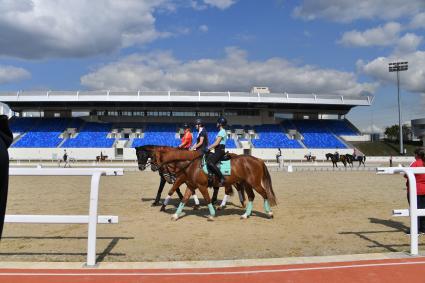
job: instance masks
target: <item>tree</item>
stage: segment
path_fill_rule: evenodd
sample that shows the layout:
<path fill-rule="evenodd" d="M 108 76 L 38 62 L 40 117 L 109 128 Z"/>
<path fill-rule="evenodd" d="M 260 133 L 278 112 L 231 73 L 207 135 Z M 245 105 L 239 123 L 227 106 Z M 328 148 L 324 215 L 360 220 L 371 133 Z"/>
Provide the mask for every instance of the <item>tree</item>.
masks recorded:
<path fill-rule="evenodd" d="M 389 127 L 387 127 L 386 126 L 385 131 L 384 133 L 387 137 L 388 139 L 398 141 L 399 139 L 399 126 L 397 125 L 393 125 Z M 410 140 L 411 138 L 411 130 L 408 126 L 404 125 L 403 126 L 403 140 Z"/>

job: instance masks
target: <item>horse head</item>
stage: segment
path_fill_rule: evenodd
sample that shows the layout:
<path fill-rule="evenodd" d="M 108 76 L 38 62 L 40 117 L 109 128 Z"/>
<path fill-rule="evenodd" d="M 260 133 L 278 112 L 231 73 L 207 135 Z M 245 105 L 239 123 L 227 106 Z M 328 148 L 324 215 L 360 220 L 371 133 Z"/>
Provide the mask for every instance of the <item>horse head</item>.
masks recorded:
<path fill-rule="evenodd" d="M 152 152 L 153 148 L 149 146 L 140 146 L 135 148 L 136 152 L 137 159 L 138 163 L 138 167 L 141 171 L 145 170 L 148 165 L 152 165 L 152 161 L 151 163 L 147 162 L 150 160 L 148 159 L 152 159 Z"/>

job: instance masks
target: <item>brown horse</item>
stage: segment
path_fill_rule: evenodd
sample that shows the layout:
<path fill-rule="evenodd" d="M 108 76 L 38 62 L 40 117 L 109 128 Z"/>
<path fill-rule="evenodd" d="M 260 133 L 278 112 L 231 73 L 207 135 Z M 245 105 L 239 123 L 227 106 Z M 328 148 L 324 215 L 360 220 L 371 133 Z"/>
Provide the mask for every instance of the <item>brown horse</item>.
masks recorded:
<path fill-rule="evenodd" d="M 161 167 L 157 165 L 156 158 L 151 158 L 151 167 L 153 171 L 159 170 L 169 184 L 173 184 L 172 188 L 168 191 L 168 195 L 165 199 L 161 207 L 160 211 L 165 211 L 165 208 L 170 200 L 175 191 L 185 182 L 189 188 L 191 184 L 187 182 L 187 177 L 183 174 L 178 174 L 178 176 L 172 172 L 176 171 L 175 165 L 169 162 L 168 167 Z M 152 148 L 152 156 L 156 156 L 156 154 L 161 154 L 169 152 L 178 152 L 178 154 L 183 155 L 189 160 L 201 156 L 199 152 L 175 149 L 170 150 L 170 148 L 157 146 Z M 234 184 L 235 187 L 239 194 L 239 199 L 241 203 L 242 207 L 245 207 L 245 194 L 244 194 L 246 185 L 242 184 Z M 220 205 L 217 209 L 223 209 L 226 205 L 227 200 L 229 196 L 233 195 L 233 190 L 231 185 L 225 185 L 225 195 Z M 212 202 L 213 204 L 217 198 L 218 192 L 218 187 L 214 186 L 214 190 Z M 196 188 L 191 188 L 193 195 Z M 141 161 L 138 163 L 143 162 L 143 158 L 140 158 Z M 230 154 L 235 156 L 237 154 Z"/>
<path fill-rule="evenodd" d="M 181 200 L 183 196 L 180 192 L 179 187 L 185 183 L 184 176 L 179 176 L 179 178 L 173 175 L 159 167 L 152 157 L 158 152 L 164 153 L 171 151 L 188 152 L 188 151 L 172 147 L 166 146 L 162 146 L 146 145 L 135 148 L 138 161 L 139 170 L 144 171 L 149 164 L 151 167 L 152 171 L 158 171 L 161 177 L 161 184 L 158 190 L 155 202 L 159 202 L 160 196 L 165 183 L 165 181 L 174 186 L 169 190 L 168 195 L 165 200 L 161 207 L 160 211 L 165 211 L 165 208 L 169 201 L 171 196 L 177 191 Z M 235 186 L 239 193 L 239 198 L 241 203 L 244 208 L 245 197 L 243 187 L 239 186 Z M 225 205 L 228 196 L 233 195 L 233 190 L 231 186 L 226 187 L 224 202 L 220 205 L 222 209 Z M 218 192 L 218 187 L 214 187 L 213 202 L 215 202 L 217 198 Z M 194 208 L 198 208 L 196 204 Z"/>
<path fill-rule="evenodd" d="M 269 217 L 274 217 L 270 207 L 276 205 L 276 198 L 273 191 L 270 175 L 264 162 L 254 157 L 245 155 L 231 157 L 231 175 L 225 177 L 225 186 L 236 184 L 246 184 L 249 186 L 245 186 L 249 199 L 245 214 L 240 217 L 245 219 L 251 215 L 253 204 L 253 194 L 252 189 L 255 189 L 264 199 L 264 209 Z M 186 183 L 191 185 L 189 189 L 198 188 L 207 202 L 210 213 L 209 220 L 212 220 L 215 215 L 215 211 L 210 201 L 208 190 L 209 182 L 207 174 L 205 174 L 202 168 L 202 154 L 198 152 L 164 152 L 158 151 L 154 158 L 157 163 L 167 171 L 178 176 L 185 175 L 187 179 Z M 177 221 L 191 193 L 187 190 L 183 199 L 173 217 Z M 218 181 L 216 177 L 212 185 L 219 186 Z"/>

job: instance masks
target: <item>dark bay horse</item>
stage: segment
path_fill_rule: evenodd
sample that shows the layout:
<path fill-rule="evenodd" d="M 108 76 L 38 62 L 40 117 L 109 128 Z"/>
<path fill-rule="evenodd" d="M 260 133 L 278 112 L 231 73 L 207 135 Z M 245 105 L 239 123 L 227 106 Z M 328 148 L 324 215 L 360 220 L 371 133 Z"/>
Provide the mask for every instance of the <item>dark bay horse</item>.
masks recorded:
<path fill-rule="evenodd" d="M 336 167 L 338 168 L 338 166 L 337 162 L 342 162 L 345 168 L 346 166 L 347 168 L 347 159 L 345 155 L 339 155 L 339 159 L 335 154 L 329 153 L 328 153 L 324 156 L 326 156 L 326 160 L 331 160 L 333 165 L 333 168 Z"/>
<path fill-rule="evenodd" d="M 241 218 L 246 218 L 250 216 L 252 212 L 253 202 L 253 193 L 252 189 L 256 190 L 264 199 L 264 208 L 269 218 L 274 217 L 270 207 L 276 205 L 276 198 L 273 190 L 269 172 L 263 161 L 251 156 L 243 155 L 239 155 L 231 157 L 231 175 L 225 177 L 224 186 L 238 184 L 246 184 L 245 189 L 248 195 L 249 199 L 245 214 L 242 215 Z M 159 150 L 154 158 L 160 167 L 165 167 L 167 171 L 171 172 L 179 176 L 184 175 L 187 179 L 187 183 L 192 185 L 188 189 L 198 188 L 207 202 L 210 213 L 209 220 L 212 220 L 215 215 L 214 209 L 210 202 L 208 191 L 209 182 L 207 174 L 205 174 L 202 168 L 202 154 L 195 152 L 161 152 Z M 177 221 L 191 193 L 186 191 L 185 195 L 176 212 L 172 217 Z M 218 181 L 216 177 L 213 185 L 218 185 Z"/>
<path fill-rule="evenodd" d="M 148 165 L 149 165 L 148 160 L 152 158 L 153 153 L 155 149 L 161 149 L 166 151 L 169 150 L 176 150 L 176 148 L 165 146 L 146 145 L 144 146 L 136 147 L 135 149 L 138 162 L 138 166 L 141 171 L 145 170 Z M 166 182 L 166 180 L 162 172 L 160 171 L 159 170 L 160 180 L 160 184 L 155 199 L 151 206 L 155 206 L 160 205 L 160 200 L 162 192 Z M 180 199 L 184 198 L 181 192 L 179 188 L 177 188 L 176 191 Z M 158 169 L 154 170 L 155 171 Z"/>
<path fill-rule="evenodd" d="M 347 157 L 347 161 L 353 166 L 353 162 L 356 161 L 360 162 L 358 166 L 359 168 L 362 163 L 365 168 L 365 166 L 366 156 L 364 155 L 358 155 L 356 156 L 349 154 L 344 155 Z"/>

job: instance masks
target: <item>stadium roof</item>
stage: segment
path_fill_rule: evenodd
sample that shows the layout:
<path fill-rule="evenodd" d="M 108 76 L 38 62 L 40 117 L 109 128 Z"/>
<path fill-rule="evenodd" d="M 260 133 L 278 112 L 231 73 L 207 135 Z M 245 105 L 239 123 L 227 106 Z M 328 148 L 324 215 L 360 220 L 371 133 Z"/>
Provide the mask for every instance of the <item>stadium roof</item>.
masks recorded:
<path fill-rule="evenodd" d="M 16 92 L 0 92 L 0 101 L 8 104 L 11 106 L 36 105 L 42 103 L 51 105 L 57 103 L 61 105 L 65 103 L 70 106 L 74 104 L 79 105 L 92 102 L 100 102 L 101 104 L 130 103 L 134 105 L 152 102 L 191 103 L 198 105 L 204 104 L 209 105 L 213 103 L 222 104 L 249 104 L 253 103 L 258 104 L 279 104 L 283 105 L 288 104 L 324 105 L 347 106 L 350 108 L 354 106 L 369 106 L 373 101 L 374 96 L 356 96 L 325 94 L 302 94 L 280 93 L 263 93 L 237 92 L 209 92 L 187 91 L 140 91 L 126 92 L 104 91 L 20 91 Z"/>

